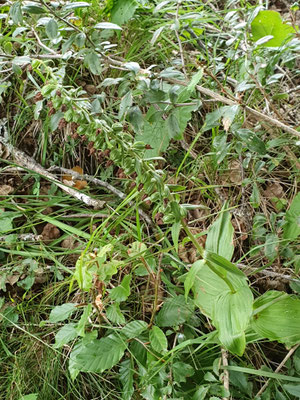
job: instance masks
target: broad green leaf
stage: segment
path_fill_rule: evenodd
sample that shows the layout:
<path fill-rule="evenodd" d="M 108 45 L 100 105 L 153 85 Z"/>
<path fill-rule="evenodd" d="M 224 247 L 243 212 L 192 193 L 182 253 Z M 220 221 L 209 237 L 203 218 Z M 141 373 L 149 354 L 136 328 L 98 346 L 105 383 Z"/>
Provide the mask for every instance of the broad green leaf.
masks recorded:
<path fill-rule="evenodd" d="M 260 194 L 258 186 L 256 182 L 254 182 L 253 185 L 252 193 L 250 197 L 250 202 L 253 208 L 258 208 L 260 204 Z"/>
<path fill-rule="evenodd" d="M 233 253 L 234 249 L 233 240 L 233 235 L 234 231 L 231 222 L 231 214 L 227 211 L 223 211 L 226 206 L 226 204 L 217 219 L 212 225 L 209 230 L 208 233 L 205 246 L 205 249 L 210 252 L 215 253 L 227 259 L 227 260 L 231 260 Z"/>
<path fill-rule="evenodd" d="M 300 234 L 300 194 L 299 192 L 293 200 L 288 211 L 286 212 L 285 217 L 285 223 L 283 227 L 283 238 L 286 239 L 293 240 L 297 239 Z"/>
<path fill-rule="evenodd" d="M 49 318 L 49 322 L 54 323 L 58 322 L 63 321 L 71 316 L 71 314 L 77 310 L 77 308 L 75 304 L 73 303 L 66 303 L 60 306 L 56 306 L 51 312 Z"/>
<path fill-rule="evenodd" d="M 113 23 L 107 22 L 102 22 L 97 24 L 93 27 L 96 29 L 105 29 L 118 30 L 122 30 L 122 28 L 118 25 Z"/>
<path fill-rule="evenodd" d="M 120 309 L 120 307 L 118 303 L 115 303 L 113 304 L 107 308 L 106 312 L 106 316 L 112 323 L 117 324 L 125 324 L 125 318 Z"/>
<path fill-rule="evenodd" d="M 111 11 L 111 21 L 116 24 L 120 26 L 129 21 L 133 16 L 138 5 L 136 1 L 134 0 L 118 0 L 113 2 L 113 7 Z"/>
<path fill-rule="evenodd" d="M 135 136 L 135 141 L 143 141 L 146 145 L 150 145 L 151 149 L 145 151 L 145 158 L 154 157 L 158 156 L 164 152 L 167 148 L 170 140 L 167 126 L 166 122 L 162 117 L 162 113 L 155 110 L 154 107 L 150 107 L 145 119 L 143 131 Z M 151 117 L 151 123 L 149 120 Z"/>
<path fill-rule="evenodd" d="M 194 304 L 189 298 L 187 303 L 183 295 L 179 295 L 168 299 L 164 303 L 161 309 L 156 317 L 156 322 L 158 326 L 163 327 L 172 326 L 176 326 L 182 324 L 187 321 L 191 318 L 194 312 Z"/>
<path fill-rule="evenodd" d="M 155 326 L 153 326 L 149 333 L 150 343 L 153 349 L 159 353 L 164 353 L 168 350 L 167 349 L 168 344 L 167 339 L 164 333 L 159 327 Z"/>
<path fill-rule="evenodd" d="M 22 11 L 31 14 L 41 14 L 46 12 L 45 8 L 33 2 L 29 2 L 24 6 L 22 7 Z"/>
<path fill-rule="evenodd" d="M 240 356 L 244 353 L 246 344 L 245 335 L 245 330 L 248 326 L 252 312 L 253 301 L 253 297 L 250 287 L 244 286 L 237 289 L 235 293 L 233 293 L 228 290 L 220 294 L 214 303 L 212 315 L 213 324 L 217 329 L 220 342 L 231 352 Z"/>
<path fill-rule="evenodd" d="M 140 255 L 147 250 L 147 246 L 143 243 L 138 241 L 134 241 L 136 242 L 131 243 L 129 247 L 128 252 L 129 257 L 135 257 L 139 255 Z"/>
<path fill-rule="evenodd" d="M 145 321 L 137 320 L 136 320 L 127 324 L 123 327 L 121 331 L 128 339 L 133 339 L 131 338 L 137 337 L 143 332 L 147 329 L 148 325 Z"/>
<path fill-rule="evenodd" d="M 52 17 L 46 25 L 46 31 L 47 35 L 51 40 L 56 38 L 58 34 L 58 25 L 56 21 Z"/>
<path fill-rule="evenodd" d="M 120 121 L 132 105 L 133 98 L 132 97 L 132 92 L 130 91 L 129 90 L 123 98 L 122 98 L 120 103 L 118 117 Z"/>
<path fill-rule="evenodd" d="M 75 358 L 76 368 L 81 371 L 90 372 L 95 372 L 100 373 L 115 366 L 119 362 L 123 355 L 127 346 L 123 339 L 119 337 L 114 334 L 108 336 L 99 340 L 95 340 L 81 347 Z"/>
<path fill-rule="evenodd" d="M 139 133 L 142 131 L 144 124 L 144 118 L 142 113 L 139 107 L 137 106 L 132 106 L 134 107 L 130 107 L 127 113 L 127 116 L 128 120 L 132 125 L 135 133 Z"/>
<path fill-rule="evenodd" d="M 233 274 L 241 277 L 245 277 L 245 274 L 235 265 L 231 262 L 229 261 L 225 258 L 217 254 L 209 252 L 206 251 L 204 257 L 205 255 L 205 260 L 209 262 L 207 263 L 211 263 L 215 264 L 220 267 L 223 269 L 223 274 L 226 270 L 227 271 Z"/>
<path fill-rule="evenodd" d="M 198 260 L 193 264 L 188 272 L 185 277 L 184 283 L 185 293 L 185 298 L 187 301 L 188 295 L 195 282 L 196 277 L 198 273 L 205 263 L 205 261 L 203 260 Z"/>
<path fill-rule="evenodd" d="M 93 278 L 97 270 L 97 266 L 95 262 L 91 258 L 88 254 L 84 253 L 86 254 L 82 254 L 76 262 L 74 276 L 73 274 L 73 279 L 76 279 L 80 289 L 84 291 L 88 291 L 90 290 L 92 286 Z"/>
<path fill-rule="evenodd" d="M 278 253 L 279 239 L 277 235 L 272 233 L 266 235 L 266 238 L 264 250 L 265 256 L 271 261 L 275 259 Z"/>
<path fill-rule="evenodd" d="M 283 387 L 288 393 L 296 397 L 296 398 L 300 398 L 300 386 L 299 384 L 293 385 L 295 384 L 284 384 Z"/>
<path fill-rule="evenodd" d="M 262 38 L 266 36 L 272 36 L 273 38 L 266 43 L 262 44 L 262 46 L 267 47 L 278 47 L 282 45 L 287 41 L 291 40 L 294 34 L 296 33 L 294 28 L 286 23 L 283 22 L 279 13 L 275 11 L 269 10 L 261 10 L 252 22 L 251 25 L 252 36 L 254 41 L 257 41 Z"/>
<path fill-rule="evenodd" d="M 220 294 L 227 292 L 229 290 L 228 286 L 222 278 L 221 278 L 209 268 L 207 264 L 204 264 L 200 270 L 196 274 L 193 290 L 195 302 L 195 305 L 199 307 L 202 313 L 210 317 L 212 316 L 213 307 L 215 302 Z M 236 290 L 243 287 L 248 287 L 245 274 L 240 275 L 227 271 L 226 276 Z M 214 263 L 214 268 L 218 269 L 224 275 L 224 269 L 215 264 Z"/>
<path fill-rule="evenodd" d="M 90 7 L 91 4 L 86 2 L 72 2 L 67 4 L 62 8 L 66 11 L 68 11 L 79 8 Z"/>
<path fill-rule="evenodd" d="M 17 400 L 37 400 L 38 398 L 38 394 L 36 393 L 31 393 L 33 394 L 24 395 L 26 396 L 22 396 Z"/>
<path fill-rule="evenodd" d="M 76 325 L 73 323 L 72 323 L 64 325 L 56 334 L 55 337 L 55 341 L 54 348 L 59 348 L 66 344 L 75 339 L 78 335 L 76 328 Z"/>
<path fill-rule="evenodd" d="M 162 26 L 160 27 L 154 32 L 150 42 L 153 46 L 155 42 L 156 42 L 160 35 L 163 30 L 164 30 L 165 26 Z"/>
<path fill-rule="evenodd" d="M 192 94 L 193 90 L 194 91 L 196 86 L 202 78 L 203 74 L 203 68 L 200 68 L 198 72 L 192 76 L 191 80 L 188 86 L 187 85 L 187 90 L 189 94 Z M 180 100 L 180 97 L 179 98 Z"/>
<path fill-rule="evenodd" d="M 22 11 L 21 4 L 22 4 L 21 1 L 15 1 L 10 8 L 10 15 L 12 19 L 14 24 L 21 24 L 23 21 Z"/>
<path fill-rule="evenodd" d="M 126 300 L 130 294 L 130 289 L 131 275 L 126 275 L 123 279 L 120 285 L 112 289 L 108 290 L 110 294 L 110 298 L 118 302 L 121 302 Z"/>
<path fill-rule="evenodd" d="M 134 384 L 133 386 L 134 380 L 133 378 L 135 371 L 132 356 L 128 359 L 123 361 L 120 365 L 119 374 L 119 378 L 122 384 L 123 388 L 122 396 L 122 400 L 129 400 L 131 399 L 134 392 Z"/>
<path fill-rule="evenodd" d="M 209 389 L 210 389 L 209 386 L 205 385 L 204 387 L 204 385 L 199 387 L 198 388 L 195 393 L 192 399 L 193 400 L 205 400 L 207 394 Z"/>
<path fill-rule="evenodd" d="M 84 307 L 84 310 L 82 315 L 77 325 L 76 330 L 79 336 L 85 337 L 85 327 L 88 322 L 88 319 L 91 314 L 92 310 L 92 306 L 93 305 L 89 304 L 88 305 Z"/>
<path fill-rule="evenodd" d="M 6 233 L 12 230 L 13 228 L 13 218 L 11 214 L 7 212 L 3 211 L 0 211 L 0 232 L 1 234 Z"/>
<path fill-rule="evenodd" d="M 89 52 L 85 57 L 84 60 L 85 64 L 95 76 L 100 74 L 102 70 L 101 65 L 101 61 L 99 57 L 96 52 L 90 51 Z"/>
<path fill-rule="evenodd" d="M 178 383 L 186 382 L 186 378 L 189 377 L 193 376 L 195 372 L 194 368 L 189 364 L 179 361 L 172 364 L 172 370 L 175 382 Z"/>
<path fill-rule="evenodd" d="M 275 340 L 288 346 L 292 346 L 300 342 L 300 331 L 299 327 L 300 315 L 300 301 L 297 297 L 289 296 L 283 292 L 275 291 L 268 291 L 254 301 L 254 309 L 256 311 L 252 321 L 252 328 L 261 336 L 271 340 Z"/>
<path fill-rule="evenodd" d="M 51 116 L 50 123 L 50 128 L 53 133 L 58 127 L 58 125 L 61 119 L 63 118 L 64 114 L 63 112 L 57 112 Z"/>
<path fill-rule="evenodd" d="M 247 147 L 252 151 L 257 152 L 257 153 L 262 155 L 266 154 L 266 147 L 265 143 L 261 140 L 257 134 L 249 129 L 241 129 L 243 128 L 239 129 L 234 132 L 238 139 Z"/>
<path fill-rule="evenodd" d="M 178 139 L 182 138 L 180 136 L 180 129 L 179 122 L 175 113 L 175 111 L 168 116 L 167 123 L 169 135 L 170 138 Z"/>

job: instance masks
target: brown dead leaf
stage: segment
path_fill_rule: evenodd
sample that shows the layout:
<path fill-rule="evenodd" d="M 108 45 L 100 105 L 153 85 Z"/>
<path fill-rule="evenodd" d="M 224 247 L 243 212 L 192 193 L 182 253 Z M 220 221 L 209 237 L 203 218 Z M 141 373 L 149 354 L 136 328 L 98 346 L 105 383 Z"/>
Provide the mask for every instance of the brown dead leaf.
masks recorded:
<path fill-rule="evenodd" d="M 274 183 L 269 184 L 264 192 L 266 198 L 272 198 L 274 197 L 279 198 L 283 198 L 284 196 L 284 191 L 282 187 L 278 182 L 274 182 Z"/>
<path fill-rule="evenodd" d="M 70 236 L 69 236 L 61 242 L 61 247 L 64 248 L 68 249 L 72 249 L 76 248 L 78 243 L 76 243 L 76 241 L 74 237 Z"/>
<path fill-rule="evenodd" d="M 14 191 L 12 190 L 14 190 L 12 186 L 8 185 L 1 185 L 0 188 L 0 196 L 4 196 L 8 195 Z"/>
<path fill-rule="evenodd" d="M 68 186 L 76 188 L 76 189 L 80 190 L 84 189 L 87 185 L 88 184 L 87 181 L 83 180 L 78 180 L 73 177 L 73 176 L 66 174 L 62 176 L 62 182 Z M 76 166 L 72 168 L 72 171 L 76 172 L 81 175 L 83 174 L 83 169 L 81 168 L 82 167 Z"/>
<path fill-rule="evenodd" d="M 51 243 L 51 241 L 60 237 L 60 230 L 54 225 L 50 223 L 47 223 L 43 229 L 41 236 L 44 243 Z"/>
<path fill-rule="evenodd" d="M 10 284 L 12 287 L 20 278 L 20 274 L 13 274 L 15 275 L 10 275 L 6 277 L 6 283 Z"/>

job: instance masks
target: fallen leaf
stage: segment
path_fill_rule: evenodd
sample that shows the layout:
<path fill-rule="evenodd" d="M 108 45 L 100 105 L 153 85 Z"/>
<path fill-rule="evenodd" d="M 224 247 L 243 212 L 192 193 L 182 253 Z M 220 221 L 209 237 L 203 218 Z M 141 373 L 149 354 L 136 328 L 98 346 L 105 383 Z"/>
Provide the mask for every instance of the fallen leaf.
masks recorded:
<path fill-rule="evenodd" d="M 1 185 L 0 188 L 0 196 L 4 196 L 9 194 L 13 192 L 13 190 L 14 190 L 12 186 L 8 185 Z"/>
<path fill-rule="evenodd" d="M 41 236 L 44 243 L 49 243 L 54 240 L 60 237 L 60 230 L 54 225 L 50 223 L 47 223 L 43 229 Z"/>

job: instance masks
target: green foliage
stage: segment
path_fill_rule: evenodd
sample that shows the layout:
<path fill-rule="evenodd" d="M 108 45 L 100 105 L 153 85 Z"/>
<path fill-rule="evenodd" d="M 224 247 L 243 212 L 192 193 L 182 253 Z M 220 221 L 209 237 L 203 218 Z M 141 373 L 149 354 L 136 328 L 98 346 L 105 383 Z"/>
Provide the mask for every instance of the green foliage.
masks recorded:
<path fill-rule="evenodd" d="M 251 24 L 251 28 L 254 41 L 263 46 L 272 47 L 278 47 L 284 44 L 286 41 L 291 40 L 292 36 L 296 33 L 294 27 L 285 23 L 283 23 L 280 15 L 278 12 L 269 10 L 260 11 Z M 259 39 L 263 39 L 264 38 L 263 42 Z"/>

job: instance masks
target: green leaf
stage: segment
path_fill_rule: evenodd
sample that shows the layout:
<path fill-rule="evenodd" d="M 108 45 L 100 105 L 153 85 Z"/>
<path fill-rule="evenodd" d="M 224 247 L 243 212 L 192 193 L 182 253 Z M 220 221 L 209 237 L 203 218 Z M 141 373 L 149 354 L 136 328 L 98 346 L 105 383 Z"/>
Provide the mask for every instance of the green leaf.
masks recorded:
<path fill-rule="evenodd" d="M 130 289 L 131 275 L 126 275 L 123 279 L 120 285 L 112 289 L 108 290 L 110 294 L 110 298 L 118 302 L 121 302 L 126 300 L 130 294 Z"/>
<path fill-rule="evenodd" d="M 172 238 L 174 245 L 176 251 L 178 252 L 178 241 L 181 228 L 181 222 L 179 221 L 175 222 L 174 222 L 171 228 L 171 232 Z"/>
<path fill-rule="evenodd" d="M 257 153 L 262 155 L 266 154 L 266 146 L 264 142 L 258 137 L 257 133 L 254 132 L 248 129 L 239 129 L 234 132 L 238 139 L 247 147 L 252 151 L 257 152 Z"/>
<path fill-rule="evenodd" d="M 30 4 L 26 4 L 26 5 L 22 7 L 22 11 L 31 14 L 41 14 L 46 12 L 45 8 L 34 3 Z"/>
<path fill-rule="evenodd" d="M 266 238 L 264 250 L 265 256 L 271 261 L 275 259 L 278 253 L 279 239 L 277 235 L 272 233 L 266 235 Z"/>
<path fill-rule="evenodd" d="M 93 27 L 96 29 L 103 29 L 118 30 L 122 30 L 122 28 L 118 25 L 113 23 L 107 22 L 102 22 L 97 24 Z"/>
<path fill-rule="evenodd" d="M 88 305 L 84 307 L 84 311 L 77 325 L 76 330 L 79 336 L 85 337 L 85 327 L 88 322 L 88 319 L 91 314 L 92 310 L 92 306 L 93 305 L 89 304 Z"/>
<path fill-rule="evenodd" d="M 133 339 L 131 338 L 137 337 L 148 328 L 148 324 L 144 321 L 140 320 L 136 320 L 127 324 L 123 327 L 121 331 L 128 339 Z"/>
<path fill-rule="evenodd" d="M 141 141 L 151 146 L 151 149 L 145 151 L 145 157 L 147 158 L 154 157 L 158 156 L 166 150 L 169 144 L 170 139 L 167 126 L 166 121 L 162 119 L 162 113 L 156 111 L 152 105 L 147 113 L 143 131 L 135 136 L 135 141 Z"/>
<path fill-rule="evenodd" d="M 167 123 L 169 135 L 170 138 L 178 139 L 182 138 L 180 134 L 180 129 L 179 122 L 175 113 L 175 111 L 168 116 Z"/>
<path fill-rule="evenodd" d="M 76 328 L 75 329 L 76 325 L 73 323 L 72 323 L 64 325 L 56 334 L 55 337 L 55 343 L 53 347 L 55 348 L 59 348 L 66 344 L 75 339 L 78 335 Z"/>
<path fill-rule="evenodd" d="M 253 296 L 249 287 L 245 286 L 237 289 L 235 293 L 230 292 L 229 290 L 219 295 L 214 303 L 212 313 L 213 325 L 217 328 L 220 342 L 231 352 L 240 356 L 244 353 L 246 344 L 245 337 L 245 330 L 248 326 L 252 312 L 253 300 Z"/>
<path fill-rule="evenodd" d="M 74 2 L 66 4 L 63 8 L 63 10 L 68 11 L 79 8 L 88 7 L 92 6 L 91 5 L 90 3 L 84 2 Z"/>
<path fill-rule="evenodd" d="M 189 364 L 182 362 L 179 361 L 172 364 L 172 368 L 174 379 L 175 382 L 178 383 L 186 382 L 186 378 L 189 377 L 193 376 L 195 372 L 194 368 Z"/>
<path fill-rule="evenodd" d="M 58 127 L 58 125 L 61 119 L 63 118 L 64 114 L 63 112 L 57 112 L 51 116 L 50 123 L 50 128 L 53 133 Z"/>
<path fill-rule="evenodd" d="M 11 214 L 11 213 L 0 210 L 0 232 L 1 234 L 6 233 L 12 230 L 13 228 L 13 217 Z"/>
<path fill-rule="evenodd" d="M 217 219 L 212 225 L 209 230 L 208 233 L 205 246 L 205 249 L 210 252 L 215 253 L 229 260 L 231 260 L 234 250 L 233 239 L 233 235 L 234 231 L 231 222 L 231 214 L 227 211 L 223 211 L 226 206 L 225 204 L 223 208 Z"/>
<path fill-rule="evenodd" d="M 139 107 L 137 106 L 133 106 L 128 109 L 127 116 L 128 120 L 132 125 L 135 133 L 139 133 L 142 131 L 144 124 L 144 118 L 142 113 Z"/>
<path fill-rule="evenodd" d="M 300 314 L 300 300 L 294 296 L 289 296 L 283 292 L 275 291 L 268 291 L 254 301 L 254 308 L 256 311 L 251 326 L 259 335 L 270 340 L 275 340 L 288 346 L 292 346 L 300 342 L 300 332 L 299 328 Z"/>
<path fill-rule="evenodd" d="M 204 264 L 198 271 L 196 275 L 193 289 L 195 304 L 200 308 L 201 312 L 210 317 L 211 317 L 213 312 L 214 304 L 220 294 L 228 292 L 228 286 L 222 278 L 221 278 L 209 268 L 207 264 Z M 240 271 L 242 275 L 238 275 L 234 273 L 229 271 L 225 271 L 227 279 L 229 280 L 236 290 L 243 287 L 248 287 L 245 275 Z M 214 263 L 214 268 L 218 269 L 220 273 L 224 274 L 224 269 Z"/>
<path fill-rule="evenodd" d="M 102 70 L 101 66 L 101 62 L 99 57 L 96 52 L 90 51 L 89 52 L 85 57 L 84 60 L 85 65 L 87 66 L 94 75 L 98 75 L 100 74 Z"/>
<path fill-rule="evenodd" d="M 297 239 L 300 234 L 300 194 L 299 192 L 293 200 L 288 211 L 286 212 L 285 217 L 285 223 L 283 227 L 283 237 L 284 239 L 293 240 Z"/>
<path fill-rule="evenodd" d="M 46 25 L 46 31 L 47 35 L 51 40 L 56 38 L 58 34 L 58 25 L 56 21 L 52 17 Z"/>
<path fill-rule="evenodd" d="M 188 295 L 191 289 L 194 285 L 196 277 L 201 268 L 204 266 L 205 262 L 204 260 L 198 260 L 192 265 L 190 269 L 186 275 L 184 282 L 185 294 L 185 298 L 187 302 Z"/>
<path fill-rule="evenodd" d="M 33 393 L 31 394 L 30 394 L 23 396 L 20 397 L 19 400 L 36 400 L 38 399 L 38 395 L 37 393 Z"/>
<path fill-rule="evenodd" d="M 250 202 L 253 208 L 258 208 L 260 204 L 260 194 L 258 186 L 256 182 L 253 183 L 253 188 L 252 193 L 250 197 Z"/>
<path fill-rule="evenodd" d="M 166 353 L 168 344 L 167 339 L 164 333 L 159 327 L 155 326 L 153 326 L 149 334 L 150 339 L 150 343 L 153 349 L 159 353 Z"/>
<path fill-rule="evenodd" d="M 60 306 L 56 306 L 51 312 L 49 318 L 49 322 L 54 323 L 58 322 L 63 321 L 68 318 L 69 318 L 71 314 L 77 310 L 77 308 L 75 304 L 73 303 L 66 303 Z"/>
<path fill-rule="evenodd" d="M 107 308 L 106 312 L 106 316 L 112 323 L 117 324 L 125 324 L 125 318 L 120 309 L 120 307 L 118 303 L 115 303 L 113 304 Z"/>
<path fill-rule="evenodd" d="M 205 251 L 205 260 L 214 264 L 215 264 L 220 267 L 224 270 L 223 273 L 227 271 L 233 274 L 241 277 L 245 277 L 245 274 L 235 265 L 231 262 L 229 261 L 225 258 L 217 254 Z"/>
<path fill-rule="evenodd" d="M 284 390 L 285 390 L 290 394 L 298 398 L 300 398 L 300 386 L 298 383 L 297 385 L 291 384 L 284 384 L 283 386 Z"/>
<path fill-rule="evenodd" d="M 99 340 L 95 340 L 81 347 L 75 358 L 75 364 L 77 369 L 81 371 L 90 372 L 95 372 L 100 373 L 115 366 L 120 360 L 122 358 L 126 348 L 126 344 L 122 338 L 112 334 L 108 336 Z"/>
<path fill-rule="evenodd" d="M 194 304 L 189 298 L 187 303 L 183 295 L 179 295 L 168 299 L 164 303 L 161 309 L 156 317 L 156 322 L 158 326 L 163 327 L 172 326 L 176 326 L 182 324 L 187 321 L 191 318 L 194 312 Z"/>
<path fill-rule="evenodd" d="M 128 358 L 130 359 L 125 360 L 120 364 L 119 377 L 123 387 L 122 398 L 122 400 L 129 400 L 131 399 L 134 392 L 134 387 L 133 383 L 134 383 L 133 377 L 135 372 L 134 366 L 132 358 Z"/>
<path fill-rule="evenodd" d="M 84 291 L 88 291 L 90 290 L 92 286 L 93 278 L 97 270 L 97 266 L 95 262 L 90 258 L 89 254 L 84 253 L 86 254 L 82 254 L 76 262 L 75 269 L 75 271 L 73 275 L 73 279 L 76 279 L 80 289 Z"/>
<path fill-rule="evenodd" d="M 122 25 L 130 20 L 133 16 L 138 5 L 136 1 L 134 0 L 118 0 L 113 2 L 113 7 L 111 11 L 111 21 L 116 24 L 118 25 Z"/>
<path fill-rule="evenodd" d="M 133 98 L 132 97 L 132 92 L 130 91 L 129 90 L 123 98 L 122 98 L 120 103 L 118 117 L 120 121 L 132 105 Z"/>
<path fill-rule="evenodd" d="M 268 43 L 263 43 L 262 46 L 267 47 L 278 47 L 282 45 L 287 41 L 291 40 L 293 36 L 296 32 L 292 26 L 282 22 L 281 16 L 278 12 L 270 10 L 261 10 L 252 22 L 251 25 L 252 36 L 254 41 L 257 41 L 262 38 L 268 36 L 274 37 L 267 42 Z"/>
<path fill-rule="evenodd" d="M 21 24 L 23 21 L 22 10 L 20 1 L 15 1 L 10 8 L 10 12 L 9 12 L 14 24 Z"/>

